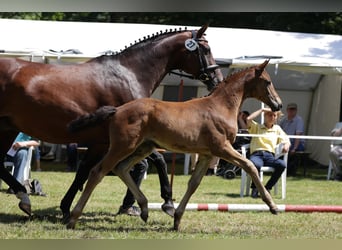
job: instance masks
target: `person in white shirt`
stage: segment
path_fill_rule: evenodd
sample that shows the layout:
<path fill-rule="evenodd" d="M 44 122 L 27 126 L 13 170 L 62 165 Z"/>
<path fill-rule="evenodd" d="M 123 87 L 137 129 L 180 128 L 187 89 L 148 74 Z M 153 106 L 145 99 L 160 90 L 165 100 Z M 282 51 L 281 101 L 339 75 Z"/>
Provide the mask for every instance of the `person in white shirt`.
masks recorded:
<path fill-rule="evenodd" d="M 334 146 L 331 149 L 329 153 L 329 157 L 332 164 L 332 165 L 335 175 L 334 179 L 340 181 L 342 181 L 342 172 L 340 163 L 340 159 L 342 156 L 342 141 L 336 140 L 336 142 L 334 142 Z M 342 122 L 338 122 L 340 123 L 336 123 L 335 128 L 331 131 L 331 135 L 334 136 L 342 136 Z"/>

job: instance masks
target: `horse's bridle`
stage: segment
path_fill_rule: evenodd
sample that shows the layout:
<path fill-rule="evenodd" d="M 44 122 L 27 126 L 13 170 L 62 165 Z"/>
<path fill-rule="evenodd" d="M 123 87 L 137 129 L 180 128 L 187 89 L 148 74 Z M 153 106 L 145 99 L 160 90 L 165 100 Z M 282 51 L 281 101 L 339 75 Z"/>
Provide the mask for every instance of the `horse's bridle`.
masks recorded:
<path fill-rule="evenodd" d="M 197 42 L 198 45 L 196 50 L 192 51 L 198 54 L 198 56 L 200 64 L 200 73 L 198 77 L 198 79 L 193 76 L 189 74 L 181 73 L 177 73 L 173 71 L 170 72 L 170 73 L 185 77 L 192 79 L 196 79 L 200 80 L 201 81 L 206 85 L 208 90 L 210 90 L 214 87 L 215 87 L 217 83 L 213 77 L 212 77 L 211 73 L 215 72 L 216 69 L 220 67 L 217 64 L 213 65 L 208 65 L 207 61 L 205 57 L 205 53 L 204 50 L 206 49 L 200 42 L 205 40 L 201 38 L 196 38 L 196 31 L 192 30 L 192 39 Z"/>

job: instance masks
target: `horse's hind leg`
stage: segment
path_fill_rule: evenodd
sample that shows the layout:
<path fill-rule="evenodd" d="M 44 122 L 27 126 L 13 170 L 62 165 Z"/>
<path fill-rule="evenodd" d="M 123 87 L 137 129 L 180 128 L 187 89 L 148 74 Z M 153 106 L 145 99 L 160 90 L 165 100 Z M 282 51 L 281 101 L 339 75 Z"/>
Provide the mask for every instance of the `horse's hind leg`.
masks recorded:
<path fill-rule="evenodd" d="M 74 179 L 71 185 L 65 195 L 61 201 L 60 206 L 61 212 L 62 210 L 63 217 L 62 222 L 67 223 L 69 219 L 70 215 L 70 208 L 73 201 L 78 191 L 82 189 L 84 184 L 88 178 L 90 170 L 94 165 L 100 161 L 103 156 L 105 151 L 99 150 L 101 151 L 94 151 L 93 148 L 88 148 L 88 149 L 84 158 L 82 159 Z"/>
<path fill-rule="evenodd" d="M 199 185 L 209 166 L 209 163 L 212 158 L 213 157 L 209 156 L 199 155 L 199 160 L 188 182 L 188 186 L 186 192 L 177 208 L 175 212 L 174 219 L 174 230 L 179 230 L 179 228 L 180 222 L 185 210 L 186 206 L 192 195 L 195 192 Z"/>

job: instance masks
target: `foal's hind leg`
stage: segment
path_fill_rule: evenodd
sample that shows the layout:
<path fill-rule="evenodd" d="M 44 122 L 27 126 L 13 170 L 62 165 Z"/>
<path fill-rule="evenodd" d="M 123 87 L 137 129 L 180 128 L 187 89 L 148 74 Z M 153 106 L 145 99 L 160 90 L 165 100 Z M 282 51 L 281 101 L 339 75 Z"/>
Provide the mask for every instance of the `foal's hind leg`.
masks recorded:
<path fill-rule="evenodd" d="M 71 185 L 61 201 L 60 206 L 63 215 L 62 219 L 63 223 L 67 223 L 69 219 L 70 215 L 70 208 L 73 201 L 78 191 L 78 190 L 82 190 L 84 184 L 88 178 L 90 170 L 94 165 L 99 162 L 105 153 L 108 149 L 108 147 L 103 147 L 102 145 L 89 147 L 84 158 L 82 159 L 74 179 Z"/>
<path fill-rule="evenodd" d="M 138 147 L 135 152 L 114 167 L 114 172 L 126 185 L 132 193 L 138 204 L 141 209 L 141 213 L 140 216 L 142 220 L 146 222 L 148 218 L 148 206 L 147 199 L 140 189 L 136 184 L 129 173 L 129 170 L 138 162 L 145 158 L 151 153 L 154 148 L 154 144 L 149 142 L 145 142 Z"/>
<path fill-rule="evenodd" d="M 211 156 L 207 156 L 201 155 L 200 154 L 198 163 L 188 182 L 188 186 L 186 192 L 176 210 L 174 217 L 174 230 L 179 230 L 179 228 L 180 222 L 185 210 L 186 206 L 192 195 L 195 192 L 199 185 L 203 177 L 207 171 L 209 166 L 209 163 L 212 158 Z"/>
<path fill-rule="evenodd" d="M 100 183 L 103 178 L 113 167 L 118 162 L 118 158 L 117 155 L 113 154 L 109 151 L 104 158 L 104 159 L 99 162 L 96 166 L 91 169 L 88 179 L 88 181 L 82 194 L 73 210 L 72 210 L 69 221 L 67 225 L 67 228 L 71 229 L 75 228 L 75 225 L 83 210 L 89 198 L 96 186 Z"/>

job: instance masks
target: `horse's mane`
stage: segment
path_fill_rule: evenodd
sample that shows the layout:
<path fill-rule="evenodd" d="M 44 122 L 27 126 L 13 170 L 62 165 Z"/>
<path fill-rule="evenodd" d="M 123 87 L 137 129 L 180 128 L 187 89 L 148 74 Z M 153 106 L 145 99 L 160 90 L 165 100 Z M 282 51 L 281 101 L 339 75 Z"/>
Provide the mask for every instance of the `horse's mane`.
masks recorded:
<path fill-rule="evenodd" d="M 95 58 L 94 58 L 89 61 L 98 60 L 99 60 L 110 57 L 116 57 L 120 55 L 130 51 L 134 49 L 138 49 L 142 47 L 146 46 L 147 43 L 150 43 L 164 39 L 166 37 L 170 36 L 187 31 L 187 27 L 183 28 L 185 29 L 179 28 L 178 30 L 176 29 L 167 29 L 163 32 L 161 29 L 160 32 L 153 33 L 152 35 L 145 36 L 141 39 L 135 40 L 134 43 L 130 43 L 130 46 L 125 46 L 124 50 L 116 51 L 117 52 L 110 51 L 104 52 L 104 54 Z"/>

